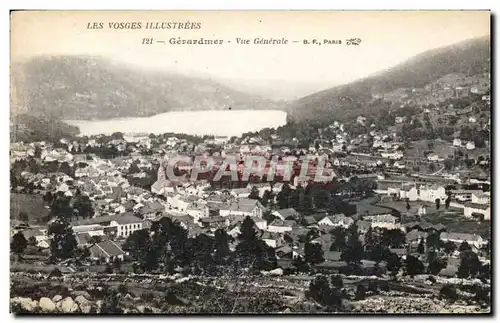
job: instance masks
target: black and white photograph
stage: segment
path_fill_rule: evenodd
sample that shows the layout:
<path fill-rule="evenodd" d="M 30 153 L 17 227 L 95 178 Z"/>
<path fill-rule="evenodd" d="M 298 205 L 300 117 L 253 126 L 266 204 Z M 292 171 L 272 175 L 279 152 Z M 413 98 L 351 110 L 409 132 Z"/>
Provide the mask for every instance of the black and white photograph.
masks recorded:
<path fill-rule="evenodd" d="M 10 152 L 9 286 L 10 312 L 15 315 L 157 315 L 322 314 L 438 315 L 463 314 L 483 316 L 492 314 L 492 175 L 491 12 L 487 10 L 250 10 L 90 11 L 66 10 L 14 10 L 10 12 Z"/>

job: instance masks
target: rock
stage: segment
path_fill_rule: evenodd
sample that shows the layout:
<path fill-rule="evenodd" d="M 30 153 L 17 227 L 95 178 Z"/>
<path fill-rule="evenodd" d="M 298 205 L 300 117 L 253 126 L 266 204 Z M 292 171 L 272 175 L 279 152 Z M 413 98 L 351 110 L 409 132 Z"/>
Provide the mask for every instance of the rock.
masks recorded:
<path fill-rule="evenodd" d="M 40 297 L 39 306 L 41 311 L 45 313 L 50 313 L 55 311 L 56 309 L 56 307 L 54 303 L 51 299 L 46 297 L 42 297 L 41 299 Z"/>
<path fill-rule="evenodd" d="M 86 291 L 76 291 L 72 293 L 72 296 L 76 298 L 79 296 L 82 296 L 88 300 L 89 299 L 91 299 L 91 295 Z"/>
<path fill-rule="evenodd" d="M 100 313 L 101 311 L 102 306 L 103 302 L 102 300 L 97 300 L 95 304 L 97 313 Z"/>
<path fill-rule="evenodd" d="M 79 305 L 81 312 L 87 314 L 91 312 L 92 310 L 92 306 L 90 302 L 85 302 L 87 303 L 83 303 L 79 304 Z"/>
<path fill-rule="evenodd" d="M 76 297 L 74 301 L 75 302 L 78 304 L 84 303 L 89 301 L 84 297 L 85 296 L 80 295 Z"/>
<path fill-rule="evenodd" d="M 81 295 L 76 297 L 75 301 L 79 306 L 80 309 L 82 313 L 90 313 L 92 306 L 91 302 L 87 300 L 84 296 Z"/>
<path fill-rule="evenodd" d="M 14 305 L 15 304 L 19 305 L 23 311 L 30 312 L 35 312 L 38 308 L 38 302 L 36 301 L 31 300 L 31 298 L 17 297 L 15 297 L 11 299 L 11 303 Z"/>
<path fill-rule="evenodd" d="M 56 295 L 52 298 L 52 302 L 55 303 L 56 303 L 62 300 L 62 296 L 60 295 Z"/>
<path fill-rule="evenodd" d="M 269 271 L 269 275 L 278 276 L 282 276 L 283 274 L 283 270 L 284 269 L 279 268 Z"/>
<path fill-rule="evenodd" d="M 78 310 L 78 306 L 73 300 L 71 297 L 66 297 L 61 303 L 61 309 L 63 313 L 73 313 L 77 311 Z"/>

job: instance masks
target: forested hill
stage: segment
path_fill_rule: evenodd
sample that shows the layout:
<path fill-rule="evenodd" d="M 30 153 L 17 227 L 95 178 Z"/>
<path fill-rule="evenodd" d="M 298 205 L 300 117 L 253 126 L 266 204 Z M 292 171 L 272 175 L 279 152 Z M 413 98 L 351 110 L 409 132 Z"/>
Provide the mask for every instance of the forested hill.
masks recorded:
<path fill-rule="evenodd" d="M 377 114 L 378 110 L 387 108 L 384 104 L 379 107 L 367 105 L 375 94 L 381 94 L 401 88 L 419 88 L 448 74 L 459 73 L 467 75 L 472 75 L 490 72 L 490 41 L 489 36 L 477 38 L 449 46 L 428 51 L 418 55 L 401 64 L 361 80 L 345 85 L 339 86 L 304 97 L 291 103 L 288 109 L 289 119 L 295 122 L 309 121 L 350 120 L 360 115 Z"/>
<path fill-rule="evenodd" d="M 161 71 L 148 71 L 100 58 L 81 56 L 64 56 L 62 57 L 37 57 L 31 60 L 15 63 L 12 67 L 13 103 L 13 112 L 38 116 L 53 117 L 60 119 L 104 119 L 118 117 L 143 117 L 171 111 L 201 110 L 248 109 L 255 110 L 284 109 L 283 104 L 260 97 L 235 90 L 212 80 L 185 76 Z"/>

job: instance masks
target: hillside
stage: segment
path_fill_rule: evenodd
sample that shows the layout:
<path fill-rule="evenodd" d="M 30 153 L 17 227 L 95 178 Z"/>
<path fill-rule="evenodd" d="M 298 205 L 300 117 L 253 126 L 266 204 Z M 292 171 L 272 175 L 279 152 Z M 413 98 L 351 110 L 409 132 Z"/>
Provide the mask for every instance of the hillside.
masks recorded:
<path fill-rule="evenodd" d="M 315 121 L 327 119 L 348 120 L 361 115 L 368 115 L 376 113 L 387 106 L 374 107 L 367 104 L 375 94 L 386 93 L 401 88 L 422 87 L 448 74 L 459 73 L 467 75 L 474 75 L 490 71 L 490 42 L 489 37 L 482 37 L 445 47 L 425 52 L 414 57 L 406 62 L 361 80 L 348 84 L 336 87 L 310 95 L 293 102 L 289 107 L 289 120 L 298 121 Z"/>
<path fill-rule="evenodd" d="M 118 117 L 134 117 L 149 116 L 169 111 L 182 110 L 261 109 L 283 109 L 283 105 L 260 97 L 240 92 L 211 80 L 184 76 L 165 72 L 147 71 L 109 61 L 101 58 L 78 56 L 66 56 L 62 57 L 38 57 L 29 61 L 12 65 L 13 103 L 13 110 L 39 116 L 53 116 L 62 119 L 102 119 Z"/>
<path fill-rule="evenodd" d="M 47 140 L 52 141 L 56 141 L 62 138 L 66 138 L 74 136 L 79 133 L 78 127 L 69 125 L 59 120 L 55 117 L 51 118 L 43 116 L 34 116 L 22 113 L 16 115 L 12 115 L 11 120 L 10 138 L 11 142 L 22 141 L 26 142 L 43 141 Z"/>

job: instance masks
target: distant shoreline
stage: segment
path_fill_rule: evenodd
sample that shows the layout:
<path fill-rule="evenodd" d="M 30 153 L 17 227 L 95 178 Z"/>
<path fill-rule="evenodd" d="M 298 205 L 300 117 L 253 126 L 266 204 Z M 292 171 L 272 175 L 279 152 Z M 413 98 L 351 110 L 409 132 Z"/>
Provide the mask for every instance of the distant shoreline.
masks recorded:
<path fill-rule="evenodd" d="M 112 134 L 113 132 L 136 133 L 150 133 L 159 134 L 168 132 L 177 133 L 183 133 L 191 135 L 207 135 L 238 136 L 246 132 L 254 131 L 258 131 L 264 128 L 276 128 L 286 124 L 287 115 L 286 111 L 276 110 L 212 110 L 208 111 L 174 111 L 162 113 L 147 117 L 131 117 L 107 119 L 101 120 L 97 119 L 91 120 L 62 120 L 68 124 L 80 128 L 80 136 L 100 134 Z"/>

